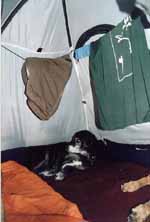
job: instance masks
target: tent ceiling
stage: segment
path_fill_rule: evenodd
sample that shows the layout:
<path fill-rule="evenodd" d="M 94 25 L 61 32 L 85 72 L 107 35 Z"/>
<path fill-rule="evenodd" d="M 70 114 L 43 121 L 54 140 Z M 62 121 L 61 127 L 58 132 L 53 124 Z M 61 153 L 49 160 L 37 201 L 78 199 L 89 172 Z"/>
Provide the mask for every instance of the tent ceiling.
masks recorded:
<path fill-rule="evenodd" d="M 28 0 L 10 0 L 12 1 L 8 0 L 2 0 L 2 24 L 4 24 L 4 23 L 9 16 L 12 11 L 16 8 L 16 6 L 20 5 L 22 2 L 22 4 L 26 2 Z"/>
<path fill-rule="evenodd" d="M 103 1 L 92 0 L 94 1 L 88 0 L 81 0 L 83 1 L 78 0 L 74 1 L 68 0 L 66 2 L 67 7 L 67 11 L 69 18 L 69 22 L 71 22 L 70 26 L 72 27 L 72 21 L 74 25 L 75 23 L 75 28 L 74 26 L 75 32 L 78 28 L 79 22 L 77 21 L 81 21 L 83 20 L 82 24 L 86 25 L 85 24 L 84 21 L 86 21 L 88 16 L 88 23 L 90 20 L 90 22 L 95 24 L 95 19 L 96 21 L 98 17 L 98 24 L 100 21 L 100 24 L 111 23 L 116 24 L 119 20 L 120 22 L 120 18 L 124 12 L 128 12 L 132 10 L 133 6 L 133 0 L 129 2 L 130 1 L 126 1 L 129 4 L 127 4 L 123 3 L 126 2 L 123 0 L 111 0 L 108 5 L 107 1 L 103 2 Z M 2 0 L 2 24 L 4 28 L 4 24 L 6 25 L 10 18 L 11 18 L 15 15 L 16 9 L 20 9 L 24 4 L 26 2 L 30 0 Z M 36 1 L 35 2 L 37 5 Z M 51 5 L 51 0 L 50 3 Z M 57 6 L 57 1 L 56 4 Z"/>

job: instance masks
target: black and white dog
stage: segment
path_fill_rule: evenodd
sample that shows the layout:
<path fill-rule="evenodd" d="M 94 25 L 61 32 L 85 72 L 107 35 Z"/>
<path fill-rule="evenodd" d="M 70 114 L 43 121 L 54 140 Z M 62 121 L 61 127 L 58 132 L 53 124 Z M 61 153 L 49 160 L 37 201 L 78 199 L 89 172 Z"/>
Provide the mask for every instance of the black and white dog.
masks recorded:
<path fill-rule="evenodd" d="M 54 176 L 56 181 L 57 180 L 62 180 L 68 175 L 70 171 L 75 170 L 73 169 L 83 170 L 89 167 L 93 166 L 96 160 L 96 150 L 98 143 L 98 142 L 95 136 L 91 133 L 88 131 L 84 130 L 76 133 L 75 134 L 72 138 L 71 142 L 65 145 L 59 149 L 58 148 L 57 146 L 45 152 L 45 159 L 37 165 L 34 169 L 35 172 L 46 177 Z"/>

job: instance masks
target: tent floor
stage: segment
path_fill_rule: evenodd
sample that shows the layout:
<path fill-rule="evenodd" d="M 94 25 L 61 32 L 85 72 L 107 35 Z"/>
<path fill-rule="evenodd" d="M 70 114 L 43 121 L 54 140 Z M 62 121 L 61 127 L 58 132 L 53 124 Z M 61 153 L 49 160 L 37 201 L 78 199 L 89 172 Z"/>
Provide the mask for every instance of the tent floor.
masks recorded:
<path fill-rule="evenodd" d="M 149 187 L 145 187 L 133 193 L 123 193 L 120 188 L 122 184 L 130 180 L 134 180 L 142 177 L 146 175 L 150 172 L 150 168 L 141 165 L 136 163 L 124 161 L 114 161 L 102 152 L 101 158 L 98 162 L 95 167 L 88 169 L 84 171 L 79 171 L 70 176 L 63 181 L 54 181 L 53 178 L 43 178 L 49 184 L 53 186 L 56 191 L 60 192 L 63 196 L 71 201 L 75 202 L 79 207 L 85 219 L 86 219 L 90 222 L 126 222 L 130 209 L 135 206 L 146 201 L 150 198 L 150 192 Z M 9 160 L 15 160 L 20 163 L 31 168 L 37 164 L 43 157 L 43 151 L 50 146 L 44 146 L 42 147 L 32 147 L 31 149 L 23 148 L 15 149 L 2 152 L 2 162 Z M 64 144 L 58 144 L 58 146 L 62 146 Z"/>

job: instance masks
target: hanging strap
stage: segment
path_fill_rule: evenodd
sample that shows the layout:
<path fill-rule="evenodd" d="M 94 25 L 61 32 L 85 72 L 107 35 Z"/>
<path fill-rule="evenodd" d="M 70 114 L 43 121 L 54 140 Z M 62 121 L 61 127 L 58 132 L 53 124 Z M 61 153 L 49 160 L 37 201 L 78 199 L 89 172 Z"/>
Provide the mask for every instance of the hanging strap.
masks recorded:
<path fill-rule="evenodd" d="M 112 30 L 115 26 L 108 24 L 101 24 L 103 25 L 98 25 L 91 28 L 86 31 L 82 34 L 77 42 L 74 53 L 74 57 L 77 61 L 78 60 L 82 58 L 90 56 L 91 44 L 94 45 L 96 41 L 89 44 L 86 44 L 86 43 L 89 39 L 95 35 L 100 34 L 105 34 Z"/>
<path fill-rule="evenodd" d="M 66 2 L 65 0 L 62 0 L 63 9 L 65 21 L 66 28 L 68 40 L 69 47 L 73 46 L 72 45 L 72 42 L 70 32 L 69 26 L 67 13 Z"/>
<path fill-rule="evenodd" d="M 74 51 L 74 57 L 77 61 L 78 60 L 82 58 L 89 57 L 90 56 L 90 52 L 91 44 L 89 44 L 84 46 L 80 48 L 79 48 Z"/>

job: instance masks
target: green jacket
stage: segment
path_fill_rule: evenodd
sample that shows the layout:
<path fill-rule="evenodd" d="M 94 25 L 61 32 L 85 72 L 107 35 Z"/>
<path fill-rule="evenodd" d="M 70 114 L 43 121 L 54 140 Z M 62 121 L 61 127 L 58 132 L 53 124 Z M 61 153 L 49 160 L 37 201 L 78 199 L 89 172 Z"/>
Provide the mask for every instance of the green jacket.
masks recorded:
<path fill-rule="evenodd" d="M 113 130 L 123 128 L 131 125 L 150 121 L 150 54 L 147 45 L 144 29 L 139 18 L 133 21 L 130 17 L 127 17 L 117 26 L 111 31 L 91 45 L 91 51 L 89 61 L 89 65 L 92 85 L 95 96 L 94 100 L 97 111 L 99 121 L 96 123 L 99 128 L 106 130 Z"/>

